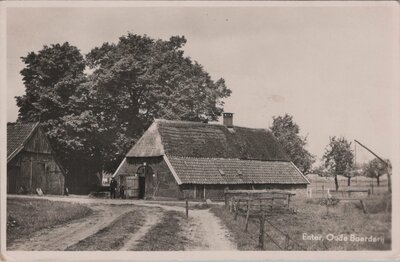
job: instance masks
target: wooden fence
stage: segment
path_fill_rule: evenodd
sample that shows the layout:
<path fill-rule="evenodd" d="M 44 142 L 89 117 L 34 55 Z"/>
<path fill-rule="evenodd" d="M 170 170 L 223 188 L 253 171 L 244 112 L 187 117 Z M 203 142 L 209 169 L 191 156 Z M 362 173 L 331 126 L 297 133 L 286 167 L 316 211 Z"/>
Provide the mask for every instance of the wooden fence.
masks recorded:
<path fill-rule="evenodd" d="M 357 198 L 368 197 L 372 194 L 372 190 L 370 188 L 364 189 L 351 189 L 337 190 L 337 191 L 333 189 L 327 188 L 326 189 L 324 185 L 319 189 L 309 188 L 307 190 L 307 197 L 310 198 L 321 198 L 334 197 L 339 199 L 350 198 Z"/>
<path fill-rule="evenodd" d="M 296 194 L 290 191 L 274 190 L 225 190 L 225 206 L 234 216 L 234 220 L 237 220 L 238 216 L 245 216 L 244 231 L 248 232 L 248 225 L 250 220 L 258 220 L 259 224 L 259 248 L 264 251 L 265 247 L 265 239 L 266 237 L 280 249 L 285 250 L 297 249 L 298 250 L 305 250 L 302 246 L 272 223 L 269 217 L 272 217 L 278 214 L 290 213 L 294 213 L 294 210 L 290 208 L 290 198 Z M 281 237 L 274 237 L 270 234 L 272 230 Z M 267 233 L 266 228 L 269 229 Z"/>

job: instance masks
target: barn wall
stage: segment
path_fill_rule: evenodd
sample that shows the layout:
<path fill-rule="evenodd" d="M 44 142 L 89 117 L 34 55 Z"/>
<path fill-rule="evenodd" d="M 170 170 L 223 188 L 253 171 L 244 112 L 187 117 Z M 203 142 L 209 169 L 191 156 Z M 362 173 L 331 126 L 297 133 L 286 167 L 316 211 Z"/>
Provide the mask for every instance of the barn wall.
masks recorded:
<path fill-rule="evenodd" d="M 254 189 L 258 190 L 267 189 L 293 190 L 297 192 L 298 191 L 305 191 L 307 187 L 306 183 L 305 185 L 288 184 L 258 184 L 252 185 L 248 184 L 226 185 L 190 185 L 188 184 L 184 185 L 180 185 L 183 192 L 183 198 L 192 199 L 196 199 L 200 200 L 204 199 L 219 200 L 224 200 L 224 190 L 226 189 L 235 190 Z"/>
<path fill-rule="evenodd" d="M 45 154 L 51 154 L 52 152 L 51 147 L 44 133 L 40 127 L 35 130 L 35 131 L 32 135 L 29 140 L 25 145 L 24 147 L 24 151 L 29 152 L 35 152 Z"/>
<path fill-rule="evenodd" d="M 161 157 L 139 158 L 127 158 L 126 161 L 120 169 L 116 176 L 116 179 L 119 183 L 120 179 L 119 180 L 118 176 L 135 175 L 139 167 L 143 166 L 143 163 L 146 163 L 146 166 L 152 169 L 154 174 L 146 174 L 145 185 L 145 199 L 174 199 L 181 198 L 182 193 L 175 179 L 169 169 L 162 156 Z"/>
<path fill-rule="evenodd" d="M 224 200 L 224 189 L 228 188 L 232 190 L 239 189 L 271 189 L 294 190 L 306 190 L 307 185 L 285 184 L 258 184 L 252 185 L 248 184 L 228 185 L 199 185 L 185 184 L 179 186 L 162 157 L 153 157 L 151 158 L 127 158 L 125 163 L 121 167 L 116 177 L 118 182 L 120 181 L 119 176 L 134 175 L 138 169 L 144 162 L 153 169 L 155 176 L 151 175 L 146 175 L 146 188 L 145 199 L 196 199 L 201 200 L 205 199 L 220 200 Z"/>
<path fill-rule="evenodd" d="M 8 163 L 7 168 L 7 175 L 8 179 L 7 183 L 8 187 L 8 193 L 15 193 L 23 186 L 27 189 L 29 193 L 35 193 L 35 188 L 41 188 L 45 194 L 63 194 L 64 188 L 64 176 L 53 155 L 48 154 L 34 153 L 23 151 L 21 151 L 13 160 Z M 10 187 L 15 182 L 14 188 Z M 15 179 L 13 182 L 12 179 Z"/>

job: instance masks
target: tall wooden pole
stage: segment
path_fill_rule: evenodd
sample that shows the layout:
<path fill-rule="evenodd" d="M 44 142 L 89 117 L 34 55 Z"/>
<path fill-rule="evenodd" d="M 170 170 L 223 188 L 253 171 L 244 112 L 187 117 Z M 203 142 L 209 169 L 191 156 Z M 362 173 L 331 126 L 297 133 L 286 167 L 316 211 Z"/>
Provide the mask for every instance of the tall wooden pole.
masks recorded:
<path fill-rule="evenodd" d="M 372 154 L 386 165 L 388 169 L 388 189 L 390 193 L 392 192 L 391 185 L 391 167 L 388 162 L 381 158 L 371 150 L 364 145 L 360 143 L 360 142 L 355 139 L 353 140 Z"/>

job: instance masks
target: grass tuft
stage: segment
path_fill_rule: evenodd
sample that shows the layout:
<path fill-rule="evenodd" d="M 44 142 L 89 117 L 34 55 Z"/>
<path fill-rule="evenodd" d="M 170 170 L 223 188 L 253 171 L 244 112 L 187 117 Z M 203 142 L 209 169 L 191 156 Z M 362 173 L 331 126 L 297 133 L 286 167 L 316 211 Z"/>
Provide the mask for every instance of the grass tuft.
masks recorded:
<path fill-rule="evenodd" d="M 142 210 L 139 208 L 134 211 L 129 212 L 122 215 L 114 221 L 108 226 L 100 230 L 95 234 L 84 239 L 80 241 L 74 245 L 67 248 L 67 251 L 108 251 L 119 250 L 123 246 L 125 241 L 143 225 L 144 221 L 144 215 Z"/>
<path fill-rule="evenodd" d="M 68 222 L 69 221 L 85 217 L 92 214 L 92 210 L 86 206 L 74 203 L 59 202 L 42 199 L 7 199 L 7 216 L 8 220 L 7 233 L 7 244 L 10 244 L 17 239 L 21 238 L 28 237 L 34 232 L 42 229 L 51 227 Z"/>
<path fill-rule="evenodd" d="M 185 237 L 183 232 L 186 227 L 187 220 L 183 213 L 175 211 L 168 211 L 164 213 L 164 214 L 160 222 L 155 226 L 148 231 L 148 232 L 143 238 L 140 243 L 136 246 L 135 250 L 142 251 L 177 251 L 184 250 L 190 241 L 189 239 Z"/>

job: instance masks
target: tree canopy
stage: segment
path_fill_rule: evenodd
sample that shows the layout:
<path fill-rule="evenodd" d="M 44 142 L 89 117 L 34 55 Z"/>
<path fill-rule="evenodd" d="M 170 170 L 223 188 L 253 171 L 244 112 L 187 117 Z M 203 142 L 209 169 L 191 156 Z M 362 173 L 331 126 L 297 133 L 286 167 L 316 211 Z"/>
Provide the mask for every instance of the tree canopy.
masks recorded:
<path fill-rule="evenodd" d="M 386 174 L 389 175 L 389 170 L 391 165 L 389 160 L 386 160 L 388 164 L 383 163 L 382 161 L 377 158 L 375 158 L 370 161 L 369 161 L 367 165 L 364 166 L 364 174 L 368 177 L 376 178 L 377 180 L 377 184 L 379 187 L 380 183 L 380 177 Z"/>
<path fill-rule="evenodd" d="M 351 149 L 351 142 L 349 142 L 343 137 L 336 138 L 338 137 L 330 137 L 329 143 L 326 147 L 325 152 L 323 156 L 324 164 L 325 167 L 335 178 L 336 191 L 339 188 L 337 179 L 337 175 L 342 175 L 347 176 L 352 171 L 354 154 Z"/>
<path fill-rule="evenodd" d="M 95 47 L 85 56 L 81 54 L 78 48 L 67 43 L 45 46 L 38 53 L 31 52 L 25 57 L 21 57 L 26 66 L 21 72 L 26 90 L 25 94 L 16 98 L 19 109 L 19 121 L 40 121 L 67 170 L 76 170 L 84 166 L 97 171 L 113 171 L 131 146 L 156 118 L 179 120 L 217 120 L 223 111 L 223 99 L 229 97 L 232 92 L 226 87 L 224 79 L 213 80 L 209 74 L 199 63 L 184 55 L 183 48 L 187 40 L 182 36 L 173 36 L 168 40 L 154 39 L 144 35 L 128 34 L 119 38 L 118 43 L 105 43 L 99 47 Z"/>
<path fill-rule="evenodd" d="M 300 135 L 300 129 L 298 125 L 293 121 L 293 116 L 286 114 L 283 116 L 273 117 L 273 123 L 270 128 L 273 134 L 281 144 L 285 152 L 289 157 L 294 164 L 306 175 L 311 169 L 312 165 L 315 161 L 315 157 L 306 149 L 307 143 L 307 138 Z"/>

